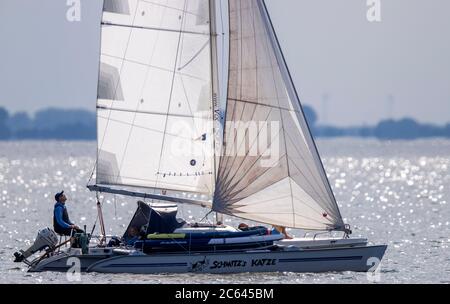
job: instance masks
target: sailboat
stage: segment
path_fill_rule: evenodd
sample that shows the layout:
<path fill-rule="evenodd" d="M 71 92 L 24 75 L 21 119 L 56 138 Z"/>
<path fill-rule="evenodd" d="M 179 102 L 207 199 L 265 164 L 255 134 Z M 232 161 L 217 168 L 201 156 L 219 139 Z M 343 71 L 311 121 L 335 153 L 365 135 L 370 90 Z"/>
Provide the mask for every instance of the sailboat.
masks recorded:
<path fill-rule="evenodd" d="M 108 273 L 178 273 L 285 272 L 367 271 L 376 269 L 388 246 L 369 246 L 367 239 L 351 239 L 350 228 L 344 222 L 310 130 L 264 0 L 104 0 L 101 27 L 101 49 L 97 103 L 98 147 L 95 175 L 88 187 L 92 192 L 139 198 L 138 209 L 122 239 L 133 237 L 128 230 L 137 226 L 143 234 L 131 245 L 119 241 L 107 244 L 100 203 L 98 208 L 102 234 L 101 242 L 93 246 L 84 245 L 61 251 L 48 230 L 41 233 L 36 249 L 48 248 L 45 255 L 28 263 L 31 271 L 66 271 L 71 265 L 68 261 L 74 257 L 80 259 L 82 271 Z M 177 206 L 199 205 L 215 217 L 215 224 L 187 223 L 176 218 Z M 270 226 L 300 229 L 317 232 L 342 232 L 342 237 L 286 238 Z M 257 227 L 235 228 L 224 225 L 224 215 L 260 223 Z"/>

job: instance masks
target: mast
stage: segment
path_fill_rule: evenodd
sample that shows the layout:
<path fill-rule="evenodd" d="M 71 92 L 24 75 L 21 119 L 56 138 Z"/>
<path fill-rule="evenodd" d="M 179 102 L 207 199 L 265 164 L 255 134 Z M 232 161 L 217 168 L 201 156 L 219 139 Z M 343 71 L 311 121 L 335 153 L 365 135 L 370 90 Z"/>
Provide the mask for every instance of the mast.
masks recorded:
<path fill-rule="evenodd" d="M 225 48 L 225 31 L 223 22 L 219 25 L 217 15 L 220 14 L 220 20 L 223 20 L 222 11 L 222 5 L 221 0 L 209 0 L 210 16 L 211 49 L 211 65 L 212 73 L 211 71 L 212 81 L 212 106 L 214 130 L 214 151 L 215 155 L 214 160 L 214 175 L 217 182 L 218 167 L 220 161 L 220 157 L 222 152 L 224 131 L 224 121 L 222 124 L 221 104 L 224 103 L 226 108 L 226 100 L 222 100 L 227 95 L 222 93 L 227 91 L 228 82 L 226 85 L 220 85 L 222 84 L 219 79 L 219 64 L 223 64 L 225 62 L 218 59 L 224 56 L 223 51 Z M 224 224 L 223 214 L 216 212 L 215 213 L 216 224 Z M 218 41 L 220 36 L 222 40 L 222 52 L 219 56 L 219 50 Z M 218 28 L 222 29 L 220 34 Z M 221 66 L 223 70 L 225 67 Z"/>

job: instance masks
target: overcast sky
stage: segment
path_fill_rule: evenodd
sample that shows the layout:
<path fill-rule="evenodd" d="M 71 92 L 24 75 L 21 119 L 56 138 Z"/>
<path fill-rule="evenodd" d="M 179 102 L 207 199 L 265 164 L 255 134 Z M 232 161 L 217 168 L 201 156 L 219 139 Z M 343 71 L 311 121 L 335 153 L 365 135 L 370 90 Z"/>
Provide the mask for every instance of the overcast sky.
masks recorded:
<path fill-rule="evenodd" d="M 386 117 L 399 118 L 409 116 L 424 122 L 440 124 L 450 122 L 450 0 L 381 0 L 381 23 L 369 23 L 366 17 L 368 7 L 365 0 L 266 0 L 284 51 L 303 103 L 312 105 L 317 111 L 322 122 L 344 126 L 360 124 L 372 124 Z M 98 59 L 100 0 L 82 0 L 82 22 L 69 23 L 66 19 L 66 0 L 0 0 L 0 106 L 4 106 L 12 112 L 25 110 L 31 113 L 43 107 L 54 106 L 69 108 L 82 108 L 95 110 Z"/>

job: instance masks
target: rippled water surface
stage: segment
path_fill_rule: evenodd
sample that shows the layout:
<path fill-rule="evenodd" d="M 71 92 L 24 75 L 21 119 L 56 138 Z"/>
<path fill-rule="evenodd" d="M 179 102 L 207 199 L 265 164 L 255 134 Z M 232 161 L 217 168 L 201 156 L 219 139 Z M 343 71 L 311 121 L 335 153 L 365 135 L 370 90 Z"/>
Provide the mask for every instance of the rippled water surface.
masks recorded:
<path fill-rule="evenodd" d="M 432 140 L 408 142 L 383 142 L 364 140 L 340 139 L 319 141 L 319 147 L 334 190 L 346 222 L 352 225 L 355 237 L 360 236 L 368 237 L 373 244 L 385 243 L 389 246 L 381 266 L 381 283 L 450 283 L 450 141 Z M 12 263 L 12 252 L 26 247 L 34 240 L 37 230 L 52 225 L 53 194 L 64 188 L 69 196 L 68 208 L 72 219 L 80 225 L 87 225 L 89 230 L 96 218 L 95 197 L 85 189 L 95 161 L 95 142 L 0 142 L 0 283 L 67 283 L 65 274 L 50 273 L 28 274 L 24 265 Z M 311 283 L 368 283 L 366 274 L 349 273 L 305 274 L 282 273 L 268 274 L 196 275 L 119 275 L 87 274 L 82 276 L 82 283 Z M 119 197 L 106 197 L 104 210 L 107 227 L 111 234 L 121 234 L 135 210 L 135 201 Z M 198 220 L 205 214 L 204 210 L 181 206 L 179 215 L 187 219 Z M 302 231 L 290 231 L 297 236 L 304 236 Z M 228 219 L 228 224 L 237 224 L 238 220 Z"/>

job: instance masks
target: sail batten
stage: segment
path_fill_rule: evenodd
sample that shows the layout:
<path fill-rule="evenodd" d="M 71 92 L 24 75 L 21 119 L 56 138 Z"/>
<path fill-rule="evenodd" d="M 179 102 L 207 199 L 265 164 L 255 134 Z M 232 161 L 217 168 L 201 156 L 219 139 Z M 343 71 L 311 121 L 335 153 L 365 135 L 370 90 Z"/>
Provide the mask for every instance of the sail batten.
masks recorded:
<path fill-rule="evenodd" d="M 131 25 L 114 23 L 106 22 L 102 22 L 103 27 L 104 26 L 112 26 L 129 28 L 136 29 L 141 29 L 145 30 L 169 32 L 180 33 L 190 34 L 206 36 L 215 36 L 216 34 L 207 33 L 203 32 L 187 31 L 165 28 L 150 27 Z"/>

